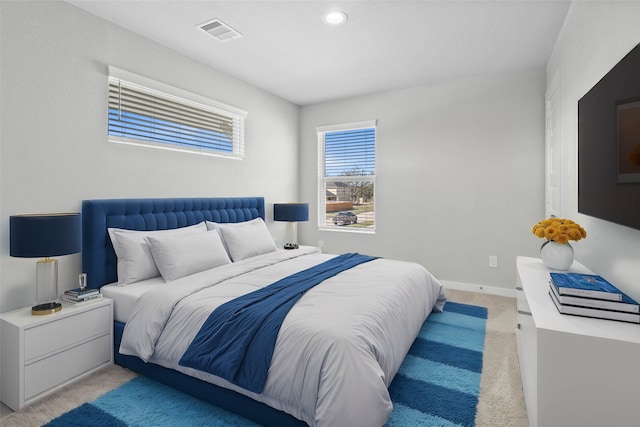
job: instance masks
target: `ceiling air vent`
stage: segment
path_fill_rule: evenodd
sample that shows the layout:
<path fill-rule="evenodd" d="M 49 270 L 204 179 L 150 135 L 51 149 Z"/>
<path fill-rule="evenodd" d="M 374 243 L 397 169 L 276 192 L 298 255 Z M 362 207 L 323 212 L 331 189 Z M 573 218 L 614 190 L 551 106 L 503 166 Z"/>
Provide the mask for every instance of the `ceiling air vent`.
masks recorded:
<path fill-rule="evenodd" d="M 198 26 L 198 27 L 212 36 L 221 42 L 225 42 L 242 37 L 243 35 L 226 24 L 218 19 L 214 19 Z"/>

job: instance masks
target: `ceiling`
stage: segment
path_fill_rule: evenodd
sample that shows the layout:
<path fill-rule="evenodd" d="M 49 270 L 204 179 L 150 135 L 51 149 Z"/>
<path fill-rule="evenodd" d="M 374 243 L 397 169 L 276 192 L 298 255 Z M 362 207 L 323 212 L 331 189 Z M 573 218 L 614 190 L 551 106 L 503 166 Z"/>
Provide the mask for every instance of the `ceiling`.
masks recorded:
<path fill-rule="evenodd" d="M 570 5 L 570 0 L 455 0 L 437 1 L 433 0 L 305 1 L 253 1 L 69 0 L 69 3 L 296 104 L 305 105 L 342 98 L 491 74 L 545 66 Z M 244 36 L 223 44 L 197 27 L 217 17 Z M 329 26 L 323 23 L 322 16 L 331 9 L 340 9 L 348 15 L 348 21 L 342 26 Z"/>

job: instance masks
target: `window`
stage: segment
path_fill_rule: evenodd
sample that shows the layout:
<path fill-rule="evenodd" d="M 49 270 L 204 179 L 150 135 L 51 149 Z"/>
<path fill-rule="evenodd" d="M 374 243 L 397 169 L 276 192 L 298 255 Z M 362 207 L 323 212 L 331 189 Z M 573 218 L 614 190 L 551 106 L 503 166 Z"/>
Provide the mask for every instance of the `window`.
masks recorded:
<path fill-rule="evenodd" d="M 204 97 L 109 66 L 109 92 L 108 133 L 109 141 L 206 154 L 242 158 L 244 149 L 244 122 L 246 112 Z"/>
<path fill-rule="evenodd" d="M 375 158 L 376 120 L 340 125 L 318 127 L 319 190 L 318 195 L 318 226 L 322 229 L 369 232 L 375 232 L 375 211 L 374 207 L 375 191 Z"/>

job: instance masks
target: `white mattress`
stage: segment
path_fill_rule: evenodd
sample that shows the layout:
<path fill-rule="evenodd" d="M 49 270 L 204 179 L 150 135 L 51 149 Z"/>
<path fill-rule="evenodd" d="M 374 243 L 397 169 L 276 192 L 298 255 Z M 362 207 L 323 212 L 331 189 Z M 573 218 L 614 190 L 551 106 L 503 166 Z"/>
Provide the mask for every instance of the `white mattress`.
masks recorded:
<path fill-rule="evenodd" d="M 114 301 L 114 320 L 125 323 L 128 321 L 139 297 L 148 290 L 155 287 L 165 285 L 165 281 L 160 277 L 154 278 L 122 286 L 115 283 L 109 284 L 101 287 L 101 292 L 103 296 Z"/>

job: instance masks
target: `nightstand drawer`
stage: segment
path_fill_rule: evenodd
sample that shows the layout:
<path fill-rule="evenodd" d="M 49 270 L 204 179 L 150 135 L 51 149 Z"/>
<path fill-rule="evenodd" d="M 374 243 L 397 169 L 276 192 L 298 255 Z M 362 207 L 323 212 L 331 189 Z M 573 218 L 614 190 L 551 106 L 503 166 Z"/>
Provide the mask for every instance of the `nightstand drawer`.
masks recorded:
<path fill-rule="evenodd" d="M 98 336 L 109 332 L 110 324 L 110 306 L 103 306 L 75 315 L 69 316 L 32 328 L 26 329 L 24 333 L 24 359 L 26 363 L 34 359 Z"/>
<path fill-rule="evenodd" d="M 61 384 L 70 378 L 74 378 L 94 368 L 109 362 L 111 358 L 111 336 L 107 331 L 105 335 L 52 356 L 25 366 L 24 377 L 24 396 L 25 402 L 41 393 Z"/>

